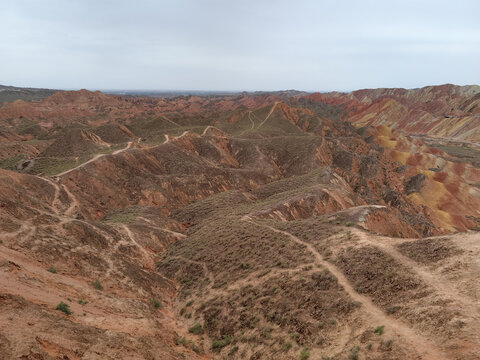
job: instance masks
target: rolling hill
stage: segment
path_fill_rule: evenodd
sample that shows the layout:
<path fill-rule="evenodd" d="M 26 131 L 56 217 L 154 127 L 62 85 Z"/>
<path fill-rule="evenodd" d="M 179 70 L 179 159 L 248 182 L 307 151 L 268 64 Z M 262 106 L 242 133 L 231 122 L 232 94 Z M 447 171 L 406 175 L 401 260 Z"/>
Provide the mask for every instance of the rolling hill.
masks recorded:
<path fill-rule="evenodd" d="M 57 93 L 38 102 L 15 101 L 0 106 L 0 323 L 0 352 L 6 358 L 46 359 L 119 358 L 146 359 L 479 359 L 478 273 L 480 204 L 480 170 L 474 160 L 458 153 L 443 151 L 439 146 L 453 146 L 451 140 L 468 142 L 474 152 L 476 129 L 451 130 L 447 125 L 454 120 L 475 116 L 477 87 L 444 86 L 412 90 L 376 89 L 345 93 L 311 94 L 288 92 L 171 97 L 167 98 L 128 97 L 85 91 Z"/>

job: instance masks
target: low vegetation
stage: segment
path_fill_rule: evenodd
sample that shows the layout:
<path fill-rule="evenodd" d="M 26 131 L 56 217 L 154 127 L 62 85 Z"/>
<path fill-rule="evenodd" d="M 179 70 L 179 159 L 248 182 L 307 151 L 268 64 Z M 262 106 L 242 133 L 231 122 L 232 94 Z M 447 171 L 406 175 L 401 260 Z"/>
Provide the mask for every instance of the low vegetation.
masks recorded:
<path fill-rule="evenodd" d="M 152 298 L 151 302 L 155 309 L 156 308 L 162 308 L 163 306 L 161 302 L 157 299 L 156 298 Z"/>
<path fill-rule="evenodd" d="M 309 348 L 303 348 L 301 351 L 300 356 L 300 360 L 308 360 L 310 357 L 310 353 L 308 349 Z"/>
<path fill-rule="evenodd" d="M 383 326 L 378 326 L 374 331 L 374 333 L 379 335 L 383 335 L 384 331 L 384 326 L 382 325 Z"/>
<path fill-rule="evenodd" d="M 99 280 L 98 279 L 96 280 L 92 283 L 94 287 L 98 290 L 103 290 L 103 287 Z"/>
<path fill-rule="evenodd" d="M 71 315 L 72 313 L 68 304 L 62 301 L 57 305 L 56 310 L 62 311 L 63 312 L 68 315 Z"/>
<path fill-rule="evenodd" d="M 201 324 L 197 323 L 195 324 L 189 328 L 189 332 L 196 335 L 200 335 L 204 333 L 204 330 Z"/>

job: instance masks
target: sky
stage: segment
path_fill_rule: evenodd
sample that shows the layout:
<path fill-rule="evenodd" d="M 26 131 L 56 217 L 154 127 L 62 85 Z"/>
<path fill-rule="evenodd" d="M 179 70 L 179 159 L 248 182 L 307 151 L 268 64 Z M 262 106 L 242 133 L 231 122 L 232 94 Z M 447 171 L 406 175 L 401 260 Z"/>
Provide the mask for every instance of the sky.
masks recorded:
<path fill-rule="evenodd" d="M 0 0 L 0 84 L 7 85 L 70 89 L 221 90 L 241 91 L 266 90 L 345 91 L 363 88 L 392 87 L 412 88 L 447 83 L 462 85 L 480 83 L 480 0 L 361 0 L 156 0 Z"/>

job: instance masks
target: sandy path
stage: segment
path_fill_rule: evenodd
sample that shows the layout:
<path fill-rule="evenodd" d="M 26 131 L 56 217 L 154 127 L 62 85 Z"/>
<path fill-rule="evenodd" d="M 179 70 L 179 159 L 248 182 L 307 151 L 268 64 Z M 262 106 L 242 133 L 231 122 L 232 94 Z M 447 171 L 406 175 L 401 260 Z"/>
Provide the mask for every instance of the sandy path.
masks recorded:
<path fill-rule="evenodd" d="M 263 120 L 257 128 L 258 130 L 261 126 L 265 125 L 264 124 L 269 118 L 273 112 L 279 102 L 275 102 L 271 109 L 264 120 Z"/>
<path fill-rule="evenodd" d="M 391 244 L 392 239 L 369 235 L 357 229 L 352 229 L 352 233 L 358 237 L 361 243 L 377 247 L 413 272 L 425 283 L 435 289 L 436 293 L 448 298 L 453 301 L 460 304 L 462 309 L 463 310 L 468 312 L 469 316 L 478 321 L 479 326 L 478 330 L 480 335 L 480 319 L 479 315 L 480 303 L 470 301 L 460 294 L 453 284 L 449 283 L 446 279 L 441 279 L 420 264 L 402 254 Z M 373 236 L 374 240 L 369 239 Z"/>
<path fill-rule="evenodd" d="M 132 232 L 128 227 L 127 225 L 123 224 L 122 223 L 122 228 L 124 229 L 128 236 L 131 242 L 140 250 L 143 260 L 143 266 L 149 270 L 151 271 L 155 271 L 155 263 L 153 259 L 152 253 L 150 253 L 142 246 L 136 241 L 134 236 Z"/>
<path fill-rule="evenodd" d="M 316 250 L 312 244 L 303 241 L 291 234 L 285 231 L 279 230 L 270 226 L 258 224 L 250 219 L 249 222 L 255 225 L 270 229 L 270 230 L 287 236 L 296 243 L 306 247 L 312 254 L 319 263 L 337 277 L 339 283 L 353 300 L 361 303 L 364 311 L 368 313 L 368 317 L 376 324 L 385 324 L 396 333 L 406 340 L 421 357 L 423 359 L 436 360 L 447 359 L 447 356 L 442 352 L 436 346 L 426 339 L 420 334 L 403 323 L 394 318 L 387 315 L 371 301 L 371 299 L 356 292 L 353 287 L 342 272 L 334 265 L 324 260 L 320 253 Z"/>
<path fill-rule="evenodd" d="M 248 128 L 242 131 L 239 136 L 241 136 L 247 132 L 248 131 L 254 130 L 255 125 L 254 121 L 251 116 L 252 112 L 253 111 L 248 111 L 247 114 L 248 112 L 248 117 L 251 123 L 251 127 L 249 130 Z"/>
<path fill-rule="evenodd" d="M 251 123 L 251 129 L 249 130 L 253 130 L 255 125 L 254 121 L 251 116 L 252 112 L 253 111 L 249 111 L 248 113 L 249 119 Z"/>
<path fill-rule="evenodd" d="M 172 120 L 168 118 L 164 115 L 160 116 L 172 124 L 178 127 L 180 127 L 182 126 Z"/>
<path fill-rule="evenodd" d="M 60 173 L 55 175 L 55 176 L 60 177 L 65 175 L 73 171 L 85 166 L 90 163 L 95 161 L 105 156 L 109 155 L 111 154 L 96 154 L 94 157 L 87 161 L 73 168 Z M 133 142 L 128 142 L 127 146 L 125 148 L 114 151 L 111 155 L 116 155 L 125 151 L 128 149 L 132 146 Z"/>
<path fill-rule="evenodd" d="M 186 235 L 175 231 L 170 230 L 166 228 L 162 228 L 157 226 L 154 222 L 144 217 L 139 216 L 138 219 L 140 219 L 148 223 L 149 224 L 148 226 L 154 229 L 164 232 L 166 232 L 180 239 L 186 238 Z"/>

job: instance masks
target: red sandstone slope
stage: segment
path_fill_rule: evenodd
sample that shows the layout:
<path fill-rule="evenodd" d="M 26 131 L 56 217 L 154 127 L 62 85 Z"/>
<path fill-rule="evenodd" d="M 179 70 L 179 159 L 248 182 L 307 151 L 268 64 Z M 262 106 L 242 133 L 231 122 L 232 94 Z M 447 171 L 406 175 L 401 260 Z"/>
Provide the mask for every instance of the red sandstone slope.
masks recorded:
<path fill-rule="evenodd" d="M 457 86 L 448 84 L 440 86 L 431 86 L 413 90 L 399 89 L 368 89 L 355 91 L 348 94 L 336 93 L 331 93 L 323 95 L 311 95 L 310 98 L 316 101 L 334 104 L 342 104 L 350 110 L 348 119 L 359 126 L 376 125 L 385 125 L 392 128 L 403 131 L 408 134 L 425 135 L 435 137 L 474 142 L 480 142 L 480 86 Z"/>
<path fill-rule="evenodd" d="M 449 156 L 441 150 L 429 147 L 420 140 L 407 138 L 396 132 L 384 126 L 377 126 L 375 135 L 381 145 L 386 149 L 390 158 L 408 166 L 407 172 L 418 177 L 418 190 L 409 195 L 414 202 L 425 205 L 434 211 L 434 222 L 439 226 L 453 230 L 453 228 L 468 229 L 479 225 L 473 220 L 480 216 L 480 191 L 474 185 L 480 182 L 480 169 L 464 163 L 449 161 Z"/>
<path fill-rule="evenodd" d="M 289 359 L 298 357 L 305 346 L 317 357 L 349 358 L 353 349 L 371 359 L 473 359 L 478 342 L 475 274 L 468 271 L 478 253 L 473 240 L 407 240 L 399 238 L 428 236 L 476 227 L 470 216 L 478 216 L 478 197 L 471 186 L 478 178 L 478 171 L 469 165 L 449 162 L 447 154 L 384 128 L 358 129 L 340 119 L 346 114 L 371 105 L 361 96 L 334 94 L 282 100 L 276 95 L 164 99 L 127 99 L 82 91 L 58 94 L 41 102 L 21 104 L 17 114 L 0 108 L 12 136 L 30 136 L 32 140 L 8 139 L 10 150 L 27 141 L 44 145 L 41 156 L 33 155 L 23 173 L 0 170 L 0 287 L 1 321 L 12 325 L 0 331 L 0 348 L 8 357 L 53 358 L 125 357 L 162 359 L 243 357 Z M 64 301 L 74 313 L 68 316 L 55 308 Z M 382 323 L 386 328 L 384 338 L 373 332 Z M 52 127 L 42 125 L 47 117 Z M 373 236 L 372 232 L 394 237 Z"/>

